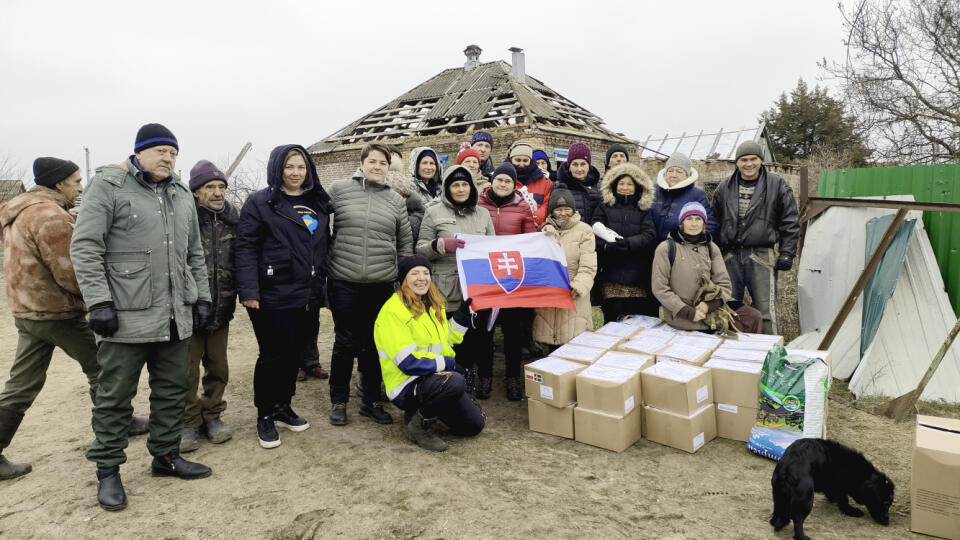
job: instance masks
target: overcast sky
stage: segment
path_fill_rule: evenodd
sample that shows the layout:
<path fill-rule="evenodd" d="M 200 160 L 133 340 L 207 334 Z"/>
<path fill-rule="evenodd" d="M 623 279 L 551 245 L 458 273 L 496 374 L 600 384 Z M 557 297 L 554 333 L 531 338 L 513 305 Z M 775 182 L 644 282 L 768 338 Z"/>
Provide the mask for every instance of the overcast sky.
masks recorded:
<path fill-rule="evenodd" d="M 603 118 L 609 127 L 632 138 L 752 125 L 782 92 L 792 89 L 800 76 L 812 85 L 819 80 L 818 60 L 843 58 L 841 17 L 834 0 L 778 1 L 561 1 L 392 2 L 366 1 L 312 2 L 234 0 L 229 2 L 161 1 L 144 2 L 4 0 L 0 9 L 0 162 L 6 156 L 32 179 L 31 162 L 42 154 L 71 159 L 84 168 L 83 146 L 90 147 L 92 167 L 119 161 L 131 153 L 136 130 L 144 123 L 161 122 L 175 133 L 182 148 L 177 166 L 185 176 L 199 158 L 225 164 L 249 140 L 254 146 L 243 165 L 259 168 L 273 146 L 296 142 L 308 147 L 445 69 L 463 66 L 465 46 L 474 42 L 483 49 L 481 61 L 510 60 L 509 46 L 525 48 L 527 72 L 564 96 Z"/>

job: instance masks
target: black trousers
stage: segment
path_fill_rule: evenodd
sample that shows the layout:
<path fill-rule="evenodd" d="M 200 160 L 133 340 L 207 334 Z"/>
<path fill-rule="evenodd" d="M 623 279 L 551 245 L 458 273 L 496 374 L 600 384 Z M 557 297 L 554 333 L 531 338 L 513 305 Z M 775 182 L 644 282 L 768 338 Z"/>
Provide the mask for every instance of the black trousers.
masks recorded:
<path fill-rule="evenodd" d="M 485 426 L 485 415 L 472 397 L 465 393 L 465 380 L 460 373 L 446 371 L 419 377 L 403 399 L 402 409 L 411 414 L 419 410 L 425 419 L 439 419 L 450 429 L 451 433 L 461 436 L 473 436 L 479 434 Z"/>
<path fill-rule="evenodd" d="M 312 335 L 312 321 L 318 320 L 319 308 L 301 308 L 276 310 L 247 308 L 259 347 L 259 354 L 256 362 L 254 376 L 254 400 L 259 416 L 271 415 L 277 405 L 289 405 L 295 393 L 297 372 L 302 359 L 302 352 Z"/>
<path fill-rule="evenodd" d="M 473 319 L 473 327 L 468 328 L 461 343 L 453 347 L 457 363 L 461 366 L 468 369 L 477 366 L 479 377 L 492 377 L 493 351 L 492 333 L 487 331 L 487 325 L 492 310 L 480 310 Z M 448 320 L 454 312 L 447 312 Z"/>
<path fill-rule="evenodd" d="M 531 341 L 531 324 L 534 310 L 530 308 L 512 308 L 508 309 L 501 309 L 497 321 L 503 333 L 504 339 L 505 377 L 512 377 L 522 375 L 521 365 L 522 361 L 522 347 Z"/>
<path fill-rule="evenodd" d="M 327 290 L 329 305 L 334 321 L 335 338 L 331 356 L 330 383 L 330 403 L 347 403 L 349 396 L 354 357 L 358 362 L 358 368 L 363 379 L 363 402 L 372 403 L 379 400 L 382 377 L 373 331 L 374 324 L 381 308 L 394 292 L 392 283 L 357 283 L 333 279 L 328 279 Z"/>

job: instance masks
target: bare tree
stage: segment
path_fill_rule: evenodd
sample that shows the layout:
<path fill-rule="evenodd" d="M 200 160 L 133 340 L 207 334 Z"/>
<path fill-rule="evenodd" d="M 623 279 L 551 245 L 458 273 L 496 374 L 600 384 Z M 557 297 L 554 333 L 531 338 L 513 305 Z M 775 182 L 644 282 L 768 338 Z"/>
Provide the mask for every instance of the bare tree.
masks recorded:
<path fill-rule="evenodd" d="M 9 152 L 4 152 L 0 157 L 0 180 L 23 180 L 26 170 L 18 165 L 14 159 L 10 156 Z"/>
<path fill-rule="evenodd" d="M 261 162 L 259 166 L 253 168 L 247 167 L 242 164 L 238 166 L 228 180 L 228 185 L 226 195 L 226 199 L 239 210 L 249 195 L 267 186 L 264 176 L 266 165 Z M 227 170 L 231 160 L 222 165 L 222 170 Z"/>
<path fill-rule="evenodd" d="M 848 11 L 840 4 L 847 36 L 847 58 L 843 63 L 822 61 L 819 66 L 842 83 L 848 106 L 863 123 L 880 157 L 891 161 L 905 163 L 938 163 L 960 161 L 960 3 L 956 0 L 858 0 Z"/>

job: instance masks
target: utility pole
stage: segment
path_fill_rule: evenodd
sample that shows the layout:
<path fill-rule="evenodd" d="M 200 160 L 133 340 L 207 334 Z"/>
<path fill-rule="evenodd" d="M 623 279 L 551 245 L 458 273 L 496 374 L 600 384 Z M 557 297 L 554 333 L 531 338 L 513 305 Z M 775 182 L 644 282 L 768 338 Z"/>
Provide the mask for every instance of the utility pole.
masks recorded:
<path fill-rule="evenodd" d="M 225 173 L 225 176 L 229 179 L 238 166 L 241 161 L 249 150 L 253 147 L 251 142 L 247 142 L 242 148 L 238 155 Z"/>
<path fill-rule="evenodd" d="M 85 158 L 86 180 L 88 184 L 91 178 L 90 159 L 90 152 L 88 147 L 84 146 L 83 148 L 85 153 Z"/>

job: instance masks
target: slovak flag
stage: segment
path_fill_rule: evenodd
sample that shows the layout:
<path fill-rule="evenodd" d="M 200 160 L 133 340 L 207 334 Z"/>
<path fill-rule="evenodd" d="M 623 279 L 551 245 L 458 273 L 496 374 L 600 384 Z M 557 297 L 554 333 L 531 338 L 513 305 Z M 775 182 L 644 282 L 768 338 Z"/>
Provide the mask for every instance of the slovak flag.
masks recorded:
<path fill-rule="evenodd" d="M 455 237 L 465 240 L 465 246 L 457 250 L 457 261 L 461 288 L 464 298 L 473 298 L 472 309 L 531 307 L 551 307 L 575 310 L 571 293 L 565 254 L 558 242 L 545 234 L 537 233 L 497 236 L 459 234 Z"/>

